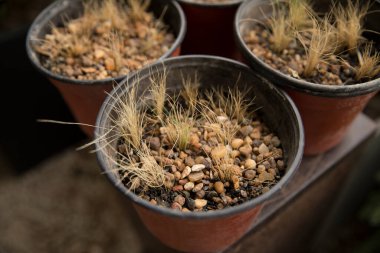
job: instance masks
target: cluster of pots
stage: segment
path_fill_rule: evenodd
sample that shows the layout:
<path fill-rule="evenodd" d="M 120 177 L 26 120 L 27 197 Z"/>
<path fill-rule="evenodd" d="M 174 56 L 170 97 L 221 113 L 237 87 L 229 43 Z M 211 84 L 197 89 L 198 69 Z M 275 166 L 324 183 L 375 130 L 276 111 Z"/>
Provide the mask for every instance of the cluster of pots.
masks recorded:
<path fill-rule="evenodd" d="M 349 126 L 380 88 L 380 81 L 376 79 L 368 82 L 347 86 L 331 86 L 316 84 L 290 77 L 270 67 L 251 52 L 242 38 L 242 34 L 250 23 L 240 21 L 247 19 L 259 19 L 263 14 L 259 7 L 271 4 L 266 0 L 237 0 L 226 3 L 210 4 L 194 2 L 190 0 L 180 0 L 176 1 L 158 0 L 150 1 L 149 10 L 159 17 L 165 8 L 164 21 L 174 33 L 176 38 L 171 48 L 154 63 L 134 73 L 119 77 L 100 80 L 76 80 L 55 74 L 41 66 L 39 54 L 33 49 L 33 44 L 49 32 L 51 23 L 59 25 L 63 17 L 76 17 L 81 11 L 81 0 L 59 0 L 51 4 L 36 18 L 29 31 L 27 38 L 27 52 L 32 62 L 40 72 L 48 78 L 60 92 L 78 122 L 83 123 L 82 130 L 90 137 L 112 135 L 108 130 L 113 123 L 108 115 L 117 115 L 115 109 L 116 99 L 128 92 L 131 85 L 138 80 L 141 87 L 150 87 L 150 77 L 167 68 L 168 76 L 167 89 L 175 89 L 184 73 L 196 73 L 200 80 L 201 85 L 210 87 L 222 83 L 234 83 L 238 79 L 241 84 L 252 83 L 252 91 L 255 95 L 255 102 L 262 107 L 264 120 L 281 138 L 286 156 L 287 167 L 285 175 L 276 186 L 260 196 L 235 207 L 209 212 L 196 212 L 184 213 L 153 205 L 137 196 L 119 182 L 118 174 L 110 171 L 112 162 L 108 158 L 113 156 L 114 149 L 98 151 L 97 155 L 101 169 L 115 186 L 132 202 L 146 227 L 165 244 L 175 249 L 188 252 L 217 252 L 225 249 L 242 237 L 250 228 L 264 203 L 280 190 L 292 178 L 300 163 L 303 155 L 315 155 L 324 153 L 338 145 L 342 141 Z M 96 143 L 100 148 L 103 143 Z"/>

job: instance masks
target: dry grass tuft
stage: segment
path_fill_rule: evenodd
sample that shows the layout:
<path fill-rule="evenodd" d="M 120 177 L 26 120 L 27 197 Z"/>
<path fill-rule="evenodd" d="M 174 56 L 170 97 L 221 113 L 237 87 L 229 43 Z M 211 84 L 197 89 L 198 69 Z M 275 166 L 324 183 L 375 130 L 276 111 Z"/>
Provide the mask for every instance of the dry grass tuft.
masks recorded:
<path fill-rule="evenodd" d="M 164 108 L 167 95 L 166 92 L 166 83 L 167 73 L 165 69 L 162 73 L 158 74 L 157 75 L 150 78 L 151 84 L 150 92 L 152 96 L 152 100 L 151 102 L 153 109 L 152 109 L 156 116 L 158 120 L 163 120 L 164 116 Z"/>
<path fill-rule="evenodd" d="M 369 0 L 367 3 L 363 4 L 357 0 L 355 1 L 348 1 L 346 6 L 339 4 L 333 11 L 335 15 L 336 26 L 338 35 L 338 40 L 342 48 L 347 48 L 350 54 L 355 54 L 358 47 L 363 38 L 362 37 L 363 28 L 362 25 L 364 17 L 368 11 L 369 7 Z"/>
<path fill-rule="evenodd" d="M 298 31 L 298 30 L 311 26 L 312 24 L 310 17 L 315 15 L 314 14 L 310 3 L 308 0 L 289 0 L 288 7 L 289 5 L 288 18 L 290 23 L 293 28 L 294 29 Z"/>
<path fill-rule="evenodd" d="M 279 8 L 278 10 L 274 8 L 273 15 L 269 20 L 268 24 L 272 34 L 271 39 L 272 47 L 275 52 L 280 53 L 289 46 L 289 44 L 293 41 L 294 37 L 292 31 L 290 23 L 289 18 L 284 8 Z"/>
<path fill-rule="evenodd" d="M 139 21 L 143 19 L 145 17 L 144 13 L 145 13 L 147 9 L 150 4 L 150 0 L 128 0 L 128 3 L 130 7 L 130 14 L 133 20 Z"/>
<path fill-rule="evenodd" d="M 380 73 L 380 53 L 376 52 L 372 54 L 372 44 L 367 44 L 364 48 L 363 52 L 358 52 L 359 65 L 355 68 L 355 78 L 356 80 L 360 80 L 364 78 L 372 78 L 376 76 L 376 75 Z"/>
<path fill-rule="evenodd" d="M 184 109 L 179 105 L 175 102 L 172 102 L 172 109 L 166 119 L 165 126 L 168 139 L 173 147 L 177 147 L 180 150 L 186 150 L 186 149 L 190 143 L 192 130 L 195 123 L 190 111 Z"/>
<path fill-rule="evenodd" d="M 199 80 L 196 74 L 193 80 L 191 77 L 182 78 L 182 82 L 183 88 L 181 92 L 181 96 L 184 98 L 189 109 L 193 114 L 195 113 L 198 102 L 199 87 L 200 85 Z"/>
<path fill-rule="evenodd" d="M 118 127 L 118 131 L 120 134 L 120 136 L 127 144 L 135 149 L 139 149 L 141 147 L 143 131 L 145 122 L 145 112 L 141 111 L 138 107 L 136 95 L 136 87 L 132 86 L 128 93 L 127 93 L 125 97 L 120 97 L 116 98 L 118 102 L 115 109 L 117 113 L 118 117 L 115 121 L 115 125 Z"/>
<path fill-rule="evenodd" d="M 336 48 L 336 32 L 334 27 L 330 23 L 329 17 L 325 17 L 320 24 L 316 19 L 313 19 L 313 27 L 311 31 L 311 36 L 310 41 L 305 40 L 305 38 L 300 35 L 299 38 L 305 49 L 306 53 L 306 62 L 305 67 L 303 73 L 304 76 L 309 77 L 313 75 L 314 71 L 317 67 L 320 62 L 327 59 L 331 55 L 332 55 Z"/>
<path fill-rule="evenodd" d="M 163 186 L 165 178 L 165 173 L 161 166 L 156 162 L 155 158 L 151 155 L 148 147 L 144 143 L 137 152 L 137 155 L 141 161 L 137 162 L 130 157 L 124 157 L 124 159 L 117 162 L 119 167 L 117 171 L 120 171 L 122 175 L 121 180 L 124 180 L 125 178 L 129 178 L 129 189 L 133 190 L 137 188 L 141 185 L 145 187 L 157 188 Z"/>

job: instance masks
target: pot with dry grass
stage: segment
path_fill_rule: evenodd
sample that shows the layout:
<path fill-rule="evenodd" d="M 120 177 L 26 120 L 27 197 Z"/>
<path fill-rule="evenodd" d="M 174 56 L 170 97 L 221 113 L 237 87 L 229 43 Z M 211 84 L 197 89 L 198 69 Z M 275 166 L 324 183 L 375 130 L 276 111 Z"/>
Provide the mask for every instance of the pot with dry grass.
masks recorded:
<path fill-rule="evenodd" d="M 233 38 L 233 26 L 235 13 L 242 0 L 177 0 L 183 9 L 187 20 L 187 32 L 183 44 L 183 54 L 204 54 L 221 56 L 231 58 L 236 58 L 238 51 Z"/>
<path fill-rule="evenodd" d="M 29 57 L 38 70 L 50 80 L 60 92 L 77 121 L 81 123 L 81 127 L 88 136 L 93 136 L 93 128 L 98 110 L 107 94 L 112 88 L 114 83 L 119 81 L 131 73 L 158 60 L 172 56 L 179 55 L 181 43 L 184 37 L 186 26 L 185 18 L 181 8 L 178 4 L 172 1 L 158 0 L 108 0 L 102 1 L 94 0 L 90 1 L 76 0 L 59 0 L 51 4 L 36 18 L 29 31 L 26 44 Z"/>
<path fill-rule="evenodd" d="M 303 147 L 303 129 L 297 110 L 291 100 L 284 93 L 260 78 L 245 65 L 225 58 L 206 56 L 182 56 L 168 59 L 142 70 L 126 79 L 108 96 L 98 114 L 96 137 L 96 152 L 102 170 L 108 178 L 134 205 L 142 221 L 151 233 L 168 246 L 184 252 L 220 252 L 242 237 L 249 229 L 263 206 L 291 179 L 301 160 Z"/>
<path fill-rule="evenodd" d="M 239 9 L 235 21 L 235 31 L 236 39 L 246 62 L 264 77 L 285 89 L 292 98 L 300 111 L 305 129 L 305 154 L 313 155 L 327 151 L 340 143 L 351 123 L 380 88 L 380 62 L 379 43 L 366 38 L 365 19 L 369 5 L 366 1 L 348 1 L 344 3 L 337 3 L 331 6 L 325 5 L 329 11 L 323 14 L 317 14 L 313 9 L 313 2 L 305 0 L 272 1 L 266 0 L 253 0 L 245 2 Z M 320 7 L 320 2 L 314 2 Z"/>

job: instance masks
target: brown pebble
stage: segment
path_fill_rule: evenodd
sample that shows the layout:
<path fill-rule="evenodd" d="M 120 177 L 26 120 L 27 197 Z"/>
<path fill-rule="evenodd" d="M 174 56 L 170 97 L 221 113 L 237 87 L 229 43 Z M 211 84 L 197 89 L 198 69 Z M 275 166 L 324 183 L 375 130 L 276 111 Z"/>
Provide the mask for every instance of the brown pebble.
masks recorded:
<path fill-rule="evenodd" d="M 244 167 L 247 169 L 252 169 L 256 168 L 256 162 L 252 159 L 247 159 L 245 162 Z"/>
<path fill-rule="evenodd" d="M 251 138 L 254 139 L 260 139 L 261 137 L 261 133 L 259 128 L 254 128 L 250 135 Z"/>
<path fill-rule="evenodd" d="M 260 164 L 259 166 L 258 164 L 257 171 L 259 174 L 260 174 L 266 171 L 266 169 L 264 165 Z"/>
<path fill-rule="evenodd" d="M 230 155 L 231 158 L 235 158 L 239 156 L 240 155 L 240 151 L 236 150 L 232 150 L 230 154 Z"/>
<path fill-rule="evenodd" d="M 175 178 L 177 181 L 181 179 L 181 172 L 177 171 L 175 172 L 174 173 Z"/>
<path fill-rule="evenodd" d="M 149 202 L 154 205 L 157 205 L 157 201 L 155 199 L 151 199 Z"/>
<path fill-rule="evenodd" d="M 246 145 L 243 146 L 239 148 L 240 153 L 247 157 L 250 157 L 252 152 L 252 148 L 251 146 L 246 144 Z"/>
<path fill-rule="evenodd" d="M 269 173 L 264 171 L 263 173 L 259 174 L 259 180 L 262 182 L 269 181 L 273 181 L 274 179 L 274 175 L 273 175 Z"/>
<path fill-rule="evenodd" d="M 195 163 L 194 159 L 191 157 L 189 156 L 185 158 L 185 163 L 187 166 L 192 167 Z"/>
<path fill-rule="evenodd" d="M 224 184 L 221 182 L 219 181 L 214 183 L 214 188 L 217 193 L 219 193 L 219 194 L 224 192 Z"/>
<path fill-rule="evenodd" d="M 181 210 L 182 208 L 182 207 L 179 203 L 175 202 L 173 202 L 171 206 L 172 209 L 177 210 Z"/>
<path fill-rule="evenodd" d="M 269 187 L 265 187 L 262 189 L 262 193 L 265 193 L 269 191 L 271 189 Z"/>
<path fill-rule="evenodd" d="M 183 185 L 176 185 L 172 187 L 172 191 L 183 191 L 184 190 Z"/>
<path fill-rule="evenodd" d="M 203 190 L 198 191 L 196 193 L 196 197 L 201 199 L 204 198 L 205 194 L 205 191 Z"/>
<path fill-rule="evenodd" d="M 232 175 L 232 180 L 234 189 L 236 190 L 240 188 L 239 179 L 238 177 L 234 175 L 233 177 Z"/>
<path fill-rule="evenodd" d="M 193 165 L 191 169 L 193 173 L 194 172 L 198 172 L 203 170 L 203 168 L 204 170 L 206 166 L 203 164 L 196 164 L 194 165 Z"/>
<path fill-rule="evenodd" d="M 195 199 L 195 207 L 198 208 L 202 208 L 207 205 L 207 200 L 203 199 Z"/>
<path fill-rule="evenodd" d="M 256 175 L 256 171 L 252 170 L 246 170 L 244 173 L 244 177 L 249 180 L 253 179 L 253 177 L 254 179 Z"/>
<path fill-rule="evenodd" d="M 184 185 L 188 182 L 190 181 L 187 179 L 182 179 L 177 182 L 181 185 Z"/>
<path fill-rule="evenodd" d="M 231 142 L 231 147 L 234 149 L 238 149 L 243 145 L 244 141 L 244 140 L 237 138 L 238 139 L 233 139 Z"/>
<path fill-rule="evenodd" d="M 284 168 L 284 164 L 283 160 L 278 160 L 277 162 L 277 166 L 279 170 L 283 170 L 285 167 Z"/>
<path fill-rule="evenodd" d="M 246 191 L 242 190 L 240 192 L 241 197 L 246 198 L 248 196 Z"/>
<path fill-rule="evenodd" d="M 279 147 L 281 143 L 278 137 L 277 136 L 273 136 L 271 140 L 271 144 L 275 147 Z"/>
<path fill-rule="evenodd" d="M 253 130 L 253 127 L 249 125 L 247 126 L 243 126 L 245 127 L 240 128 L 239 132 L 245 137 L 249 135 Z"/>
<path fill-rule="evenodd" d="M 203 183 L 200 183 L 196 184 L 192 190 L 193 192 L 197 192 L 201 190 L 202 190 L 202 189 L 204 185 Z"/>
<path fill-rule="evenodd" d="M 258 152 L 259 151 L 260 154 L 264 154 L 269 152 L 269 148 L 263 143 L 259 146 Z"/>
<path fill-rule="evenodd" d="M 188 174 L 188 179 L 192 182 L 196 182 L 202 180 L 204 176 L 204 173 L 202 172 L 193 172 L 192 174 L 191 172 L 189 176 Z"/>
<path fill-rule="evenodd" d="M 174 201 L 178 203 L 182 206 L 185 204 L 186 199 L 181 195 L 177 195 L 174 199 Z"/>
<path fill-rule="evenodd" d="M 191 168 L 188 166 L 187 165 L 183 171 L 182 170 L 181 178 L 183 179 L 187 177 L 191 172 Z"/>
<path fill-rule="evenodd" d="M 190 181 L 191 182 L 189 182 L 184 185 L 184 189 L 188 191 L 191 191 L 194 187 L 194 183 Z"/>
<path fill-rule="evenodd" d="M 105 64 L 105 68 L 109 71 L 114 71 L 115 69 L 116 68 L 114 59 L 110 58 L 106 58 L 104 62 Z"/>

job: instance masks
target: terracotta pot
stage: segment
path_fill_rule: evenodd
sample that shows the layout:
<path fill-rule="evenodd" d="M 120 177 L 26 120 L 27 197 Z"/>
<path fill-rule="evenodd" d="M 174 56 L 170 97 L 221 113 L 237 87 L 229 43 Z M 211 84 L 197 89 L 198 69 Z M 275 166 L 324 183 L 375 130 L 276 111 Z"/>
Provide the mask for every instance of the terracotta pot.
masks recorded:
<path fill-rule="evenodd" d="M 228 3 L 198 3 L 191 0 L 177 0 L 183 9 L 187 20 L 187 30 L 185 38 L 183 42 L 182 51 L 183 54 L 204 54 L 221 56 L 231 58 L 235 58 L 238 51 L 233 38 L 233 27 L 234 17 L 237 9 L 242 0 L 235 0 Z"/>
<path fill-rule="evenodd" d="M 283 88 L 294 101 L 300 112 L 305 131 L 305 148 L 304 153 L 307 155 L 314 155 L 322 153 L 332 148 L 341 142 L 350 125 L 356 117 L 380 88 L 380 78 L 367 82 L 353 85 L 337 86 L 317 84 L 293 78 L 284 74 L 268 65 L 251 52 L 244 42 L 243 37 L 244 32 L 250 29 L 254 22 L 241 22 L 245 19 L 258 20 L 263 20 L 271 16 L 272 12 L 270 1 L 262 0 L 245 1 L 240 7 L 235 18 L 235 37 L 245 62 L 251 66 L 256 72 L 273 83 Z"/>
<path fill-rule="evenodd" d="M 116 98 L 121 97 L 129 92 L 129 86 L 139 81 L 137 97 L 146 97 L 150 86 L 150 77 L 162 72 L 166 67 L 167 79 L 167 89 L 173 91 L 180 89 L 182 77 L 187 75 L 192 76 L 196 74 L 200 81 L 201 87 L 214 87 L 218 85 L 223 85 L 227 88 L 237 84 L 242 89 L 250 87 L 256 105 L 261 108 L 258 112 L 269 127 L 276 132 L 282 141 L 286 161 L 288 165 L 284 177 L 269 191 L 254 199 L 237 206 L 209 212 L 197 212 L 183 213 L 175 210 L 154 205 L 132 193 L 123 185 L 118 183 L 120 178 L 115 171 L 109 158 L 115 155 L 116 139 L 107 145 L 107 141 L 98 141 L 97 148 L 104 147 L 97 152 L 98 160 L 102 169 L 111 181 L 127 198 L 131 199 L 142 221 L 151 232 L 166 245 L 178 250 L 188 252 L 216 252 L 224 250 L 239 239 L 248 231 L 264 204 L 291 179 L 301 160 L 304 140 L 302 124 L 298 113 L 293 103 L 286 94 L 260 78 L 245 65 L 225 58 L 206 56 L 183 56 L 167 59 L 160 63 L 143 69 L 136 74 L 125 79 L 108 97 L 98 113 L 96 136 L 109 136 L 112 140 L 113 132 L 106 131 L 114 126 L 111 118 L 117 119 L 118 115 L 115 109 Z"/>
<path fill-rule="evenodd" d="M 77 80 L 53 73 L 41 65 L 39 55 L 33 48 L 34 43 L 38 40 L 43 38 L 50 30 L 51 24 L 58 26 L 63 24 L 63 18 L 74 18 L 79 16 L 83 10 L 82 4 L 83 0 L 60 0 L 53 3 L 49 6 L 35 19 L 28 32 L 26 44 L 28 55 L 34 66 L 53 83 L 60 92 L 75 118 L 77 122 L 92 125 L 92 126 L 81 125 L 82 130 L 90 137 L 92 137 L 97 113 L 107 93 L 111 91 L 113 84 L 122 80 L 126 76 L 122 76 L 115 78 L 109 78 L 101 80 Z M 176 2 L 163 0 L 151 1 L 148 11 L 152 11 L 156 17 L 160 17 L 164 11 L 164 22 L 169 25 L 170 29 L 174 32 L 176 39 L 171 48 L 158 59 L 160 60 L 172 56 L 177 56 L 180 52 L 180 46 L 184 38 L 186 27 L 186 22 L 184 14 L 180 6 Z"/>

